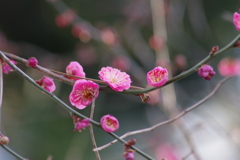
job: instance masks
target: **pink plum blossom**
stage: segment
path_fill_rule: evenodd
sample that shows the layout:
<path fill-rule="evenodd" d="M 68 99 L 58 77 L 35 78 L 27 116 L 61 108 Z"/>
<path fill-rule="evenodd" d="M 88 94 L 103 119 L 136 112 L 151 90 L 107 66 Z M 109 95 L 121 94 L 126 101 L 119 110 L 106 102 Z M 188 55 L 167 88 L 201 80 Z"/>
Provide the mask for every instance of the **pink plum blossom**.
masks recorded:
<path fill-rule="evenodd" d="M 100 122 L 103 129 L 107 132 L 116 132 L 114 131 L 118 130 L 119 126 L 119 122 L 118 121 L 114 116 L 110 115 L 106 115 L 102 117 Z"/>
<path fill-rule="evenodd" d="M 206 64 L 202 66 L 198 69 L 198 75 L 205 79 L 206 80 L 210 80 L 213 75 L 214 77 L 215 73 L 213 69 L 210 65 L 206 65 Z"/>
<path fill-rule="evenodd" d="M 28 59 L 26 63 L 27 66 L 32 67 L 36 67 L 38 63 L 38 60 L 34 57 L 32 57 Z"/>
<path fill-rule="evenodd" d="M 2 65 L 3 73 L 7 74 L 12 71 L 14 70 L 4 61 L 2 61 Z M 13 60 L 10 60 L 13 64 L 17 64 L 17 62 Z"/>
<path fill-rule="evenodd" d="M 52 78 L 46 77 L 48 76 L 43 76 L 42 79 L 36 81 L 37 84 L 38 82 L 38 84 L 49 92 L 52 93 L 56 88 L 55 84 Z"/>
<path fill-rule="evenodd" d="M 90 123 L 90 119 L 83 119 L 73 114 L 72 116 L 74 124 L 74 132 L 78 130 L 79 131 L 80 131 L 86 127 L 88 127 Z"/>
<path fill-rule="evenodd" d="M 70 63 L 66 68 L 66 72 L 67 74 L 79 77 L 85 78 L 85 72 L 83 71 L 83 67 L 77 62 L 73 61 L 75 62 L 70 62 Z M 77 80 L 80 78 L 72 78 L 72 77 L 69 79 Z"/>
<path fill-rule="evenodd" d="M 227 76 L 232 75 L 236 76 L 240 74 L 240 60 L 232 58 L 226 57 L 224 58 L 219 62 L 218 67 L 219 73 L 223 76 Z"/>
<path fill-rule="evenodd" d="M 233 23 L 238 31 L 240 31 L 240 14 L 236 12 L 233 14 Z"/>
<path fill-rule="evenodd" d="M 131 152 L 127 152 L 123 155 L 125 159 L 126 160 L 134 160 L 134 152 L 130 151 Z"/>
<path fill-rule="evenodd" d="M 130 76 L 126 73 L 114 68 L 107 66 L 109 67 L 104 67 L 98 72 L 99 76 L 99 78 L 105 82 L 109 83 L 108 84 L 113 90 L 121 92 L 130 88 L 131 81 Z"/>
<path fill-rule="evenodd" d="M 147 73 L 147 78 L 148 84 L 154 87 L 160 87 L 164 85 L 168 80 L 168 73 L 167 69 L 163 68 L 159 66 L 157 67 L 156 67 L 152 70 Z"/>
<path fill-rule="evenodd" d="M 91 81 L 89 81 L 84 79 L 80 79 L 76 81 L 74 85 L 71 93 L 70 94 L 69 99 L 72 105 L 77 107 L 79 109 L 83 109 L 87 106 L 91 104 L 92 101 L 98 97 L 99 91 L 99 85 Z"/>

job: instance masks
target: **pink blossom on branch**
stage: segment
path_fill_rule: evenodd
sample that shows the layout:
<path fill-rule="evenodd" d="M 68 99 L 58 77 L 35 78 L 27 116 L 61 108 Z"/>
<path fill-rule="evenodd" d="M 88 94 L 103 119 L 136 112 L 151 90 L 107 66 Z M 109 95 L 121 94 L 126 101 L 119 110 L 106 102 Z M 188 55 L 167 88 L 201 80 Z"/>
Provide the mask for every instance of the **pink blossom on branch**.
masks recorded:
<path fill-rule="evenodd" d="M 83 119 L 73 114 L 72 116 L 74 124 L 74 132 L 78 130 L 79 131 L 80 131 L 86 127 L 88 127 L 90 123 L 90 119 Z"/>
<path fill-rule="evenodd" d="M 70 62 L 70 63 L 66 68 L 66 72 L 67 74 L 80 77 L 85 78 L 85 71 L 84 73 L 83 68 L 78 62 L 72 61 L 74 62 Z M 70 79 L 77 80 L 80 78 L 74 78 L 70 77 Z"/>
<path fill-rule="evenodd" d="M 116 132 L 114 131 L 118 130 L 119 126 L 119 122 L 118 121 L 114 116 L 110 115 L 106 115 L 102 117 L 100 122 L 103 129 L 107 132 Z"/>
<path fill-rule="evenodd" d="M 83 109 L 87 106 L 91 104 L 92 101 L 98 97 L 99 91 L 99 85 L 91 81 L 89 81 L 84 79 L 80 79 L 76 81 L 74 85 L 71 93 L 70 94 L 69 99 L 72 105 L 77 107 L 79 109 Z"/>
<path fill-rule="evenodd" d="M 163 68 L 159 66 L 157 67 L 156 67 L 152 70 L 147 73 L 147 78 L 148 84 L 154 87 L 160 87 L 164 85 L 168 80 L 168 73 L 167 69 Z"/>
<path fill-rule="evenodd" d="M 233 14 L 233 23 L 238 31 L 240 31 L 240 14 L 236 12 Z"/>
<path fill-rule="evenodd" d="M 49 92 L 52 93 L 56 88 L 55 84 L 52 78 L 46 77 L 48 76 L 43 76 L 42 79 L 38 80 L 36 80 L 37 85 L 38 84 Z"/>
<path fill-rule="evenodd" d="M 4 61 L 2 61 L 2 65 L 3 73 L 7 74 L 12 71 L 14 70 Z M 13 64 L 17 64 L 17 62 L 13 60 L 10 60 Z"/>
<path fill-rule="evenodd" d="M 36 67 L 38 63 L 38 60 L 34 57 L 32 57 L 28 59 L 26 63 L 27 66 L 32 67 Z"/>
<path fill-rule="evenodd" d="M 124 155 L 123 155 L 125 159 L 126 160 L 134 160 L 135 158 L 134 153 L 135 152 L 132 151 L 124 153 Z"/>
<path fill-rule="evenodd" d="M 104 67 L 97 73 L 99 74 L 99 78 L 105 82 L 109 83 L 108 84 L 113 90 L 121 92 L 124 90 L 125 90 L 129 89 L 131 85 L 130 85 L 132 81 L 131 82 L 130 76 L 126 73 L 114 68 L 110 67 Z"/>
<path fill-rule="evenodd" d="M 213 75 L 214 77 L 215 73 L 213 69 L 210 65 L 205 65 L 207 64 L 203 65 L 198 69 L 198 75 L 205 79 L 206 80 L 210 80 Z"/>

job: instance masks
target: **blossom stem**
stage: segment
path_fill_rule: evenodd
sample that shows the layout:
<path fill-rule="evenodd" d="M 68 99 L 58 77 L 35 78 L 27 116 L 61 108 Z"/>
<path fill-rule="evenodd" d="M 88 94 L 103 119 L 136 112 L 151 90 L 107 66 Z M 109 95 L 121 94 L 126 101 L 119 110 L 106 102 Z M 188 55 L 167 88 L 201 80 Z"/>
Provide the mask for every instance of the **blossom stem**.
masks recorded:
<path fill-rule="evenodd" d="M 17 158 L 21 160 L 27 160 L 27 158 L 24 158 L 11 149 L 5 145 L 0 145 L 1 146 L 7 151 Z"/>
<path fill-rule="evenodd" d="M 94 149 L 97 148 L 97 144 L 96 143 L 94 134 L 93 129 L 93 127 L 91 123 L 89 127 L 90 132 L 90 136 L 91 136 L 93 147 Z M 95 98 L 92 102 L 91 108 L 90 119 L 93 119 L 94 112 L 95 106 Z M 101 159 L 100 155 L 98 151 L 94 151 L 96 156 L 97 160 L 101 160 Z"/>

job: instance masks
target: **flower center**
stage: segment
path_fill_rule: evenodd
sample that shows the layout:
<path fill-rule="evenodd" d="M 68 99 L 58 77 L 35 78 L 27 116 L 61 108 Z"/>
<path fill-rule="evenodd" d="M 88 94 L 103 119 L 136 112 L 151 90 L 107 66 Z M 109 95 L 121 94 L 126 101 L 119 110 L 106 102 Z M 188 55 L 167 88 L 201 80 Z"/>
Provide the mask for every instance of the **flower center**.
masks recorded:
<path fill-rule="evenodd" d="M 117 123 L 113 120 L 109 118 L 108 117 L 106 121 L 107 125 L 108 126 L 112 128 L 115 128 Z"/>

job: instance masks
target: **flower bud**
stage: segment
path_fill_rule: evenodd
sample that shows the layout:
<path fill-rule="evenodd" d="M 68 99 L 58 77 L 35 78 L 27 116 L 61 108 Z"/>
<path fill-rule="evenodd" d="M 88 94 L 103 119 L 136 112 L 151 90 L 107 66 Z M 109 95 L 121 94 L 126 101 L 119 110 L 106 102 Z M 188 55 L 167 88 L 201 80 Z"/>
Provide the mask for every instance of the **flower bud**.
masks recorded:
<path fill-rule="evenodd" d="M 0 138 L 0 143 L 1 145 L 5 145 L 9 143 L 10 140 L 9 139 L 7 136 L 3 136 L 1 137 Z"/>
<path fill-rule="evenodd" d="M 218 46 L 214 46 L 214 48 L 213 46 L 209 54 L 211 55 L 215 54 L 215 51 L 216 53 L 219 49 L 219 47 Z"/>
<path fill-rule="evenodd" d="M 32 67 L 36 67 L 38 63 L 38 60 L 34 57 L 32 57 L 28 59 L 26 63 L 27 66 Z"/>
<path fill-rule="evenodd" d="M 127 153 L 123 153 L 125 154 L 123 155 L 125 159 L 126 160 L 134 160 L 135 158 L 134 156 L 134 152 L 125 152 Z"/>
<path fill-rule="evenodd" d="M 37 85 L 38 84 L 45 89 L 51 93 L 56 89 L 55 83 L 54 83 L 53 79 L 46 76 L 43 76 L 42 79 L 38 80 L 36 80 Z"/>
<path fill-rule="evenodd" d="M 202 66 L 198 69 L 198 75 L 205 79 L 206 80 L 210 80 L 213 75 L 214 77 L 215 73 L 213 69 L 210 65 L 206 65 L 206 64 Z"/>

